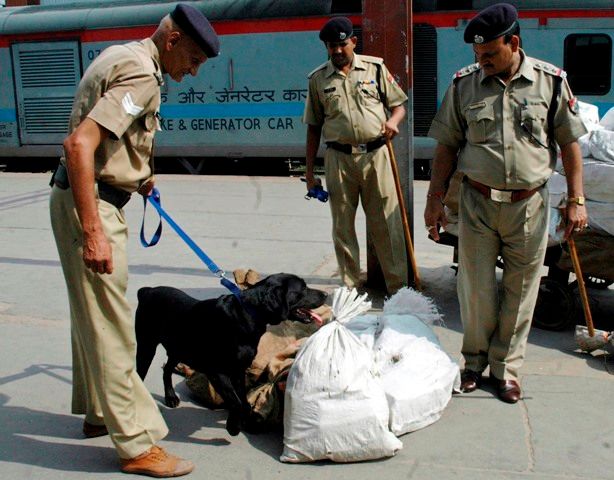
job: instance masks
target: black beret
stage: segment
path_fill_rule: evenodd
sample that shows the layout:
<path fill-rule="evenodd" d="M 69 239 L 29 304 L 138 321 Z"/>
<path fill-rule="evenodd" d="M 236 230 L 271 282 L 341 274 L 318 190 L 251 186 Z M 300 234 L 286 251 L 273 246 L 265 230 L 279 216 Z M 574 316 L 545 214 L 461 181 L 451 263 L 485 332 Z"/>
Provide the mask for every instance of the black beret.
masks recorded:
<path fill-rule="evenodd" d="M 518 14 L 514 6 L 506 3 L 499 3 L 486 8 L 479 12 L 475 17 L 471 19 L 466 28 L 464 34 L 464 42 L 469 43 L 481 44 L 492 41 L 497 38 L 514 32 L 518 24 Z"/>
<path fill-rule="evenodd" d="M 179 27 L 200 46 L 209 59 L 218 56 L 220 51 L 220 46 L 217 34 L 204 14 L 195 8 L 189 5 L 179 3 L 171 13 L 170 16 Z"/>
<path fill-rule="evenodd" d="M 338 42 L 343 41 L 353 36 L 353 28 L 352 23 L 347 17 L 334 17 L 325 24 L 320 31 L 319 38 L 324 42 Z"/>

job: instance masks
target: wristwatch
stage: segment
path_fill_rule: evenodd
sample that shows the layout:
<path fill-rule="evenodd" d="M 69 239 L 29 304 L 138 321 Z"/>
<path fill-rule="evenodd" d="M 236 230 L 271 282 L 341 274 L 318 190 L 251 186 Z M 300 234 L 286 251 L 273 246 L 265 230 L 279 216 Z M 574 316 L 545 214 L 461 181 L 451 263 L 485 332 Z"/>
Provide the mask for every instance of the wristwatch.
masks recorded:
<path fill-rule="evenodd" d="M 576 203 L 576 204 L 581 206 L 585 204 L 585 197 L 581 196 L 577 196 L 579 197 L 568 197 L 567 199 L 567 203 Z"/>

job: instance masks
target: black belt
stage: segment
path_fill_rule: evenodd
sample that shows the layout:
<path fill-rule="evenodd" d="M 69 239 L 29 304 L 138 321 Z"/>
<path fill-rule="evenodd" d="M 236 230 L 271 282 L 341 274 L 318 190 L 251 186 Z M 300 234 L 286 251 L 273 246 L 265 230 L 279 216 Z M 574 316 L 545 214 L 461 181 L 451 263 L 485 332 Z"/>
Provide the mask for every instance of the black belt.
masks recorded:
<path fill-rule="evenodd" d="M 364 144 L 353 145 L 351 144 L 342 144 L 334 141 L 326 142 L 327 147 L 348 154 L 361 154 L 368 153 L 372 151 L 376 150 L 383 146 L 386 142 L 385 137 L 380 137 Z"/>
<path fill-rule="evenodd" d="M 117 208 L 120 209 L 127 204 L 131 197 L 130 193 L 110 185 L 104 182 L 97 180 L 99 198 L 113 205 Z M 50 185 L 55 185 L 59 188 L 65 190 L 70 187 L 67 171 L 64 165 L 60 163 L 51 178 Z"/>

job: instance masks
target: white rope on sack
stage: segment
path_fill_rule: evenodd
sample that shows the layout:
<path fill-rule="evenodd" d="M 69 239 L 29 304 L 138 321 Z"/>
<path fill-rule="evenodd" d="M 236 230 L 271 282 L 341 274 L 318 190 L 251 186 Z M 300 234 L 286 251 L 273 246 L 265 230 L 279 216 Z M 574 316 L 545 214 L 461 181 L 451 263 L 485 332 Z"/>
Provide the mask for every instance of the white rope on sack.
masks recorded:
<path fill-rule="evenodd" d="M 372 302 L 367 300 L 368 294 L 359 295 L 355 288 L 350 289 L 346 287 L 340 287 L 335 290 L 333 294 L 333 302 L 332 306 L 333 320 L 337 321 L 342 324 L 346 323 L 357 316 L 362 314 L 370 310 L 372 306 Z"/>

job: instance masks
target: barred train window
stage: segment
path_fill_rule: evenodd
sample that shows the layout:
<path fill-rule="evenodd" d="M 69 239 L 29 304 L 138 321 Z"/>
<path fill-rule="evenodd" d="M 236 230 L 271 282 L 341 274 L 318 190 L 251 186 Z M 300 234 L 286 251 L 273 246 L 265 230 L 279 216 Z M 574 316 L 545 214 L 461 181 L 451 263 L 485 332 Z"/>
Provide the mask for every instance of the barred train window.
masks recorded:
<path fill-rule="evenodd" d="M 612 50 L 612 39 L 607 34 L 571 34 L 565 38 L 564 49 L 564 68 L 567 73 L 569 83 L 575 95 L 605 95 L 610 91 L 611 85 Z"/>

